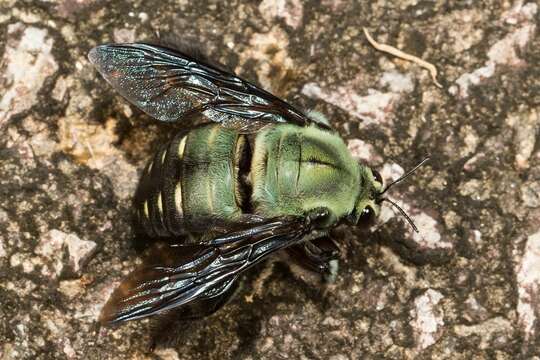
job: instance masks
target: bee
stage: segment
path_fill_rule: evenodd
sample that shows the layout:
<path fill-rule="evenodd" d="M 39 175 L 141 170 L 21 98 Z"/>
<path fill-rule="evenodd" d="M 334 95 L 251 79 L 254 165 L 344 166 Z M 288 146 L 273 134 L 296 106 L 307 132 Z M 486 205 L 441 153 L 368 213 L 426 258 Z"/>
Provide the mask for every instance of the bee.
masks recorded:
<path fill-rule="evenodd" d="M 240 275 L 278 250 L 284 249 L 305 268 L 329 277 L 335 276 L 340 253 L 338 245 L 330 235 L 330 230 L 342 223 L 366 227 L 379 215 L 382 201 L 392 202 L 383 196 L 390 187 L 407 177 L 428 159 L 386 187 L 377 171 L 355 160 L 343 140 L 324 118 L 310 116 L 266 91 L 201 57 L 167 47 L 142 43 L 100 45 L 90 51 L 89 59 L 105 79 L 127 100 L 158 121 L 179 124 L 185 129 L 158 150 L 143 172 L 134 201 L 137 220 L 142 233 L 148 238 L 161 240 L 165 243 L 147 259 L 144 265 L 127 276 L 113 293 L 101 312 L 101 324 L 115 324 L 156 315 L 175 308 L 185 307 L 193 309 L 190 315 L 205 316 L 217 311 L 234 294 Z M 411 220 L 395 203 L 395 205 L 417 231 Z"/>

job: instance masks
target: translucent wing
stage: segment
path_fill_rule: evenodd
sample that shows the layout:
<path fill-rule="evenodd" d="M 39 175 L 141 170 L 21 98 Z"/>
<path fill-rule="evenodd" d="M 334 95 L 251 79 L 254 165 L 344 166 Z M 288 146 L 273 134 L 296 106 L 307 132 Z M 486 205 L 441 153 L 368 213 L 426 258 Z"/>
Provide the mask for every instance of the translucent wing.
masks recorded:
<path fill-rule="evenodd" d="M 205 112 L 209 119 L 224 125 L 240 129 L 249 129 L 270 122 L 288 122 L 303 126 L 311 122 L 306 116 L 289 104 L 252 84 L 230 73 L 183 53 L 155 45 L 134 43 L 132 44 L 113 44 L 97 46 L 89 52 L 89 58 L 106 80 L 128 100 L 153 117 L 164 122 L 189 121 L 187 115 L 193 112 Z"/>
<path fill-rule="evenodd" d="M 115 291 L 102 310 L 100 321 L 104 324 L 113 324 L 146 317 L 198 300 L 207 299 L 218 296 L 226 292 L 242 272 L 276 251 L 301 242 L 305 235 L 311 232 L 313 220 L 326 215 L 318 212 L 314 217 L 289 217 L 275 220 L 250 228 L 230 233 L 224 236 L 215 238 L 205 245 L 181 245 L 167 249 L 166 258 L 161 264 L 148 265 L 130 274 Z"/>

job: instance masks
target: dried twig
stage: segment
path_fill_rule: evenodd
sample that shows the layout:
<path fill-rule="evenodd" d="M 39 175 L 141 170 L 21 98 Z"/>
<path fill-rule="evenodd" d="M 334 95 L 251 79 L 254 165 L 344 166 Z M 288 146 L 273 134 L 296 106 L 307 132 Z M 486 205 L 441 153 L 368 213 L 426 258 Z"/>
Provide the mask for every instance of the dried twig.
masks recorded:
<path fill-rule="evenodd" d="M 93 149 L 90 143 L 86 138 L 85 140 L 85 144 L 87 148 L 89 151 L 91 158 L 93 159 L 95 158 L 94 154 Z"/>
<path fill-rule="evenodd" d="M 436 67 L 432 64 L 422 59 L 412 55 L 406 53 L 396 48 L 389 45 L 379 43 L 373 39 L 366 28 L 362 28 L 367 39 L 374 48 L 380 51 L 385 52 L 408 61 L 415 63 L 429 71 L 433 81 L 437 87 L 441 88 L 443 87 L 437 80 L 437 71 Z"/>

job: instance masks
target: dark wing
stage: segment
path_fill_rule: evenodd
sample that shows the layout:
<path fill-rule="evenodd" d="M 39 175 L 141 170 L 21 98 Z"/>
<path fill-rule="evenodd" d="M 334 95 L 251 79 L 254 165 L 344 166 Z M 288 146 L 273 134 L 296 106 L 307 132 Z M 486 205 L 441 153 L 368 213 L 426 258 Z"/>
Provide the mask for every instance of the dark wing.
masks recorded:
<path fill-rule="evenodd" d="M 238 129 L 260 128 L 261 123 L 276 122 L 287 122 L 302 126 L 312 122 L 304 114 L 282 100 L 233 74 L 183 53 L 155 45 L 134 43 L 132 44 L 118 44 L 100 45 L 90 51 L 89 59 L 108 82 L 128 100 L 148 114 L 161 121 L 168 122 L 187 121 L 187 115 L 193 112 L 204 112 L 213 121 Z"/>
<path fill-rule="evenodd" d="M 148 259 L 155 263 L 135 271 L 127 277 L 115 291 L 102 310 L 100 322 L 104 324 L 113 324 L 146 317 L 187 304 L 193 301 L 213 298 L 226 292 L 242 272 L 276 251 L 301 242 L 305 235 L 312 231 L 314 222 L 320 218 L 326 216 L 327 212 L 321 211 L 306 217 L 290 217 L 272 220 L 263 224 L 215 238 L 205 245 L 181 245 L 165 249 L 167 260 L 161 260 L 162 264 L 155 264 L 156 260 Z"/>

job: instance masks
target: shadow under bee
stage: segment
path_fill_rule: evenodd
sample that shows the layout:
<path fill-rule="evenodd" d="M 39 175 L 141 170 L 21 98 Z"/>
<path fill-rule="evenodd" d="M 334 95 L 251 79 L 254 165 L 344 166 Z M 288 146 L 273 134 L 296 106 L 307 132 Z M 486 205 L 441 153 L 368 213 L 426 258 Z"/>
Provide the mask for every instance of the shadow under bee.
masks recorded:
<path fill-rule="evenodd" d="M 252 353 L 260 336 L 264 324 L 269 322 L 271 318 L 280 312 L 278 304 L 293 305 L 298 303 L 297 298 L 314 305 L 317 310 L 324 314 L 331 305 L 331 295 L 326 292 L 324 286 L 313 286 L 310 279 L 306 281 L 295 273 L 285 261 L 287 256 L 277 256 L 256 266 L 248 273 L 238 281 L 238 286 L 231 290 L 231 295 L 224 303 L 209 301 L 201 301 L 167 312 L 160 314 L 151 320 L 150 327 L 150 340 L 147 351 L 152 352 L 159 348 L 172 348 L 181 349 L 187 346 L 194 349 L 201 356 L 208 353 L 216 348 L 221 340 L 219 336 L 225 330 L 236 335 L 231 338 L 240 342 L 231 358 L 239 358 Z M 256 302 L 259 306 L 253 306 L 252 302 Z"/>

